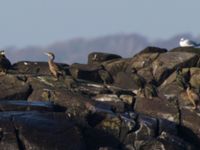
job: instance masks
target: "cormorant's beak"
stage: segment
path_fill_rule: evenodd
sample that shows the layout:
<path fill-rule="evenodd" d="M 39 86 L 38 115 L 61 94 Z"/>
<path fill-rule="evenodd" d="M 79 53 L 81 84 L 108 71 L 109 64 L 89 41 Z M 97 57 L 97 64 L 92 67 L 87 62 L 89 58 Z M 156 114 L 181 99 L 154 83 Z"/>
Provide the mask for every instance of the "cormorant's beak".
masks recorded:
<path fill-rule="evenodd" d="M 49 56 L 49 53 L 45 52 L 43 53 L 48 56 Z"/>

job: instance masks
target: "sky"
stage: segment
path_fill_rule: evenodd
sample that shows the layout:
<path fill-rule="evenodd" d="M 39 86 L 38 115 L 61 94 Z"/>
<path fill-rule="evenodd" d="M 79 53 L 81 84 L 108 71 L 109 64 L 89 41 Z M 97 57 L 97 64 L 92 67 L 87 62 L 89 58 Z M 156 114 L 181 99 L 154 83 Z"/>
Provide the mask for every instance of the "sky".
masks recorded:
<path fill-rule="evenodd" d="M 200 1 L 194 0 L 187 1 L 179 0 L 168 0 L 170 1 L 162 0 L 0 0 L 0 47 L 12 46 L 23 47 L 30 45 L 34 45 L 45 46 L 52 43 L 81 37 L 86 38 L 90 38 L 107 35 L 121 33 L 137 33 L 152 39 L 156 39 L 160 38 L 164 39 L 180 33 L 190 33 L 196 36 L 199 35 L 199 28 L 200 20 L 198 15 L 199 11 Z"/>

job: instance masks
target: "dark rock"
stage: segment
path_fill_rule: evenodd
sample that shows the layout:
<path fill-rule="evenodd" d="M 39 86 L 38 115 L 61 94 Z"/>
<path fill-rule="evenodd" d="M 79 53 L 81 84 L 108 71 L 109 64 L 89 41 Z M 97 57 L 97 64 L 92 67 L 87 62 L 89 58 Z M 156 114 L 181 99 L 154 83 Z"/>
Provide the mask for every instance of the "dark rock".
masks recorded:
<path fill-rule="evenodd" d="M 180 132 L 183 138 L 184 136 L 186 139 L 187 140 L 194 143 L 199 146 L 200 146 L 200 132 L 199 128 L 200 120 L 199 113 L 198 111 L 190 110 L 184 108 L 182 109 L 181 110 L 181 123 L 182 127 L 180 128 L 181 130 Z"/>
<path fill-rule="evenodd" d="M 147 83 L 151 83 L 155 85 L 157 85 L 157 83 L 153 75 L 153 71 L 151 66 L 149 67 L 143 68 L 139 70 L 138 69 L 138 74 L 144 78 L 145 79 Z"/>
<path fill-rule="evenodd" d="M 178 135 L 178 124 L 175 123 L 167 120 L 165 119 L 158 119 L 158 124 L 159 128 L 158 131 L 159 129 L 158 134 L 160 135 L 163 133 L 161 132 L 165 132 L 168 133 L 172 135 Z"/>
<path fill-rule="evenodd" d="M 75 79 L 79 79 L 91 81 L 98 82 L 102 82 L 102 81 L 98 73 L 98 72 L 101 68 L 101 66 L 95 65 L 79 64 L 75 63 L 77 64 L 72 64 L 70 67 L 70 72 L 73 78 Z"/>
<path fill-rule="evenodd" d="M 0 99 L 3 100 L 26 100 L 31 92 L 32 90 L 29 84 L 26 83 L 18 79 L 16 76 L 12 75 L 2 75 L 4 76 L 0 76 Z"/>
<path fill-rule="evenodd" d="M 130 59 L 116 59 L 118 60 L 108 61 L 104 62 L 103 64 L 105 68 L 113 78 L 114 80 L 116 76 L 119 72 L 125 72 L 130 63 Z"/>
<path fill-rule="evenodd" d="M 67 148 L 68 149 L 73 149 L 75 150 L 80 149 L 84 149 L 84 143 L 82 139 L 81 133 L 78 127 L 74 125 L 74 123 L 68 119 L 66 117 L 64 114 L 43 113 L 31 112 L 27 113 L 23 112 L 23 113 L 16 114 L 18 113 L 13 113 L 1 114 L 0 120 L 1 124 L 0 123 L 3 134 L 7 135 L 6 130 L 8 130 L 8 126 L 4 126 L 9 123 L 10 123 L 11 128 L 12 130 L 12 134 L 14 134 L 16 139 L 15 139 L 18 144 L 19 149 L 43 149 L 45 150 L 50 149 L 48 150 L 58 149 L 63 150 Z M 2 124 L 2 117 L 8 119 L 8 120 L 3 122 Z"/>
<path fill-rule="evenodd" d="M 148 140 L 141 144 L 140 149 L 145 150 L 153 150 L 157 149 L 174 150 L 183 150 L 183 149 L 187 150 L 194 149 L 194 147 L 189 144 L 185 141 L 175 136 L 169 134 L 165 132 L 164 132 L 156 139 Z"/>
<path fill-rule="evenodd" d="M 136 100 L 135 105 L 135 111 L 139 112 L 140 113 L 154 117 L 156 117 L 169 120 L 170 121 L 177 123 L 179 123 L 179 112 L 177 108 L 178 107 L 175 100 L 171 102 L 165 99 L 154 98 L 150 100 L 145 98 L 139 98 L 139 96 Z"/>
<path fill-rule="evenodd" d="M 14 64 L 12 65 L 14 66 L 12 66 L 15 71 L 15 72 L 23 74 L 27 74 L 40 75 L 51 75 L 51 72 L 49 70 L 48 63 L 46 62 L 38 62 L 24 61 L 20 61 L 22 62 L 18 62 Z M 57 63 L 58 67 L 65 73 L 63 74 L 69 74 L 69 65 L 65 64 Z"/>
<path fill-rule="evenodd" d="M 129 74 L 125 72 L 119 72 L 116 77 L 115 80 L 114 85 L 121 88 L 130 90 L 139 89 L 139 88 L 133 79 L 131 75 L 132 74 Z"/>
<path fill-rule="evenodd" d="M 88 64 L 99 64 L 105 61 L 108 61 L 109 60 L 121 58 L 121 56 L 114 54 L 105 53 L 97 52 L 92 52 L 94 53 L 90 53 L 88 56 Z"/>
<path fill-rule="evenodd" d="M 107 94 L 99 94 L 101 95 L 97 95 L 94 97 L 92 98 L 96 101 L 99 101 L 104 103 L 111 107 L 111 109 L 115 112 L 121 112 L 121 113 L 125 111 L 125 106 L 124 101 L 123 103 L 119 97 L 116 96 L 118 95 L 110 94 L 111 95 Z"/>
<path fill-rule="evenodd" d="M 142 69 L 143 68 L 149 67 L 151 68 L 152 63 L 157 59 L 160 54 L 161 53 L 140 53 L 142 54 L 138 54 L 131 58 L 129 62 L 129 66 L 127 67 L 126 72 L 131 73 L 131 70 L 133 67 L 137 69 L 138 70 Z"/>
<path fill-rule="evenodd" d="M 175 48 L 169 51 L 172 52 L 182 52 L 180 53 L 185 52 L 194 53 L 199 55 L 200 53 L 200 48 L 188 47 L 179 47 Z"/>
<path fill-rule="evenodd" d="M 102 84 L 97 84 L 85 82 L 86 83 L 79 83 L 79 84 L 74 90 L 85 95 L 94 96 L 98 94 L 104 94 L 108 93 L 106 94 L 112 93 L 108 90 L 110 89 L 104 88 L 106 87 Z"/>
<path fill-rule="evenodd" d="M 135 133 L 135 140 L 138 141 L 147 140 L 152 138 L 156 136 L 157 132 L 158 125 L 157 123 L 157 119 L 141 115 L 140 115 L 138 119 L 139 126 L 137 131 Z"/>
<path fill-rule="evenodd" d="M 163 53 L 167 52 L 167 49 L 155 47 L 146 47 L 145 49 L 139 52 L 139 54 L 148 53 Z"/>
<path fill-rule="evenodd" d="M 56 111 L 54 112 L 61 111 L 65 111 L 65 109 L 62 109 L 64 108 L 51 104 L 53 103 L 47 102 L 33 102 L 21 101 L 17 100 L 19 101 L 0 101 L 0 111 L 51 111 L 49 112 Z"/>
<path fill-rule="evenodd" d="M 109 84 L 113 83 L 113 79 L 109 72 L 104 69 L 102 69 L 98 71 L 98 73 L 100 77 L 104 84 L 105 86 L 105 84 Z"/>
<path fill-rule="evenodd" d="M 199 81 L 200 75 L 200 68 L 194 67 L 192 68 L 190 68 L 191 76 L 190 80 L 190 84 L 193 86 L 191 87 L 198 88 L 200 87 L 200 79 Z"/>
<path fill-rule="evenodd" d="M 178 67 L 191 67 L 195 66 L 198 60 L 198 55 L 194 54 L 195 53 L 181 52 L 183 53 L 175 52 L 167 52 L 169 53 L 164 53 L 160 54 L 158 58 L 154 61 L 152 65 L 153 69 L 153 76 L 154 76 L 156 81 L 160 84 L 169 76 L 171 72 L 176 71 L 174 70 Z"/>
<path fill-rule="evenodd" d="M 70 116 L 75 116 L 79 117 L 80 116 L 85 117 L 88 113 L 91 110 L 87 107 L 95 107 L 92 105 L 96 105 L 94 104 L 96 103 L 89 98 L 82 95 L 78 93 L 75 93 L 65 89 L 57 89 L 53 90 L 50 90 L 50 92 L 48 96 L 47 97 L 49 100 L 50 101 L 57 105 L 61 106 L 67 109 L 67 111 L 66 113 Z M 37 101 L 37 99 L 28 99 L 31 101 Z M 46 101 L 46 100 L 47 99 L 43 100 Z"/>

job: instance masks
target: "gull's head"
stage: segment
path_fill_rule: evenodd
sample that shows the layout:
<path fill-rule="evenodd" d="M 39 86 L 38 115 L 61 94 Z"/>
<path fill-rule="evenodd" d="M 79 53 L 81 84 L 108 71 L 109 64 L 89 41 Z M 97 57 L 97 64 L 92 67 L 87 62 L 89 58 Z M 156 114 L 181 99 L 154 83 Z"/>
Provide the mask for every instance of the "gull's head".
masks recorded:
<path fill-rule="evenodd" d="M 5 55 L 5 51 L 3 50 L 1 50 L 0 53 L 1 56 L 4 56 Z"/>
<path fill-rule="evenodd" d="M 186 39 L 182 38 L 181 37 L 180 41 L 184 41 Z"/>
<path fill-rule="evenodd" d="M 48 56 L 49 58 L 54 59 L 55 57 L 54 53 L 50 52 L 45 52 L 44 54 Z"/>

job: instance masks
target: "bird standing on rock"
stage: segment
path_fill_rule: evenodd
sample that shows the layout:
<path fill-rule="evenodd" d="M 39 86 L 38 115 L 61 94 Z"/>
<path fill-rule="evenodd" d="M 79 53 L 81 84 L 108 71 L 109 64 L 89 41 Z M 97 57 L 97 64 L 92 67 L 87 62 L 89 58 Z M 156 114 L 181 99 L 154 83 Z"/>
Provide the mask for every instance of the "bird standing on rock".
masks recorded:
<path fill-rule="evenodd" d="M 11 67 L 11 64 L 9 60 L 7 59 L 5 55 L 5 51 L 3 50 L 1 50 L 0 53 L 0 74 L 6 74 L 8 69 L 12 68 Z"/>
<path fill-rule="evenodd" d="M 183 74 L 182 68 L 178 67 L 176 70 L 176 81 L 178 85 L 179 86 L 183 89 L 186 89 L 187 87 L 188 82 L 189 84 L 190 78 L 190 69 L 188 69 L 188 71 L 184 73 Z"/>
<path fill-rule="evenodd" d="M 200 44 L 198 44 L 195 42 L 188 39 L 181 38 L 179 43 L 180 47 L 195 47 L 200 46 Z"/>
<path fill-rule="evenodd" d="M 137 87 L 139 88 L 137 93 L 136 94 L 140 96 L 144 96 L 143 97 L 145 96 L 144 90 L 146 82 L 144 78 L 142 76 L 138 75 L 136 68 L 133 67 L 131 70 L 131 76 Z"/>
<path fill-rule="evenodd" d="M 113 78 L 112 77 L 109 73 L 102 64 L 100 67 L 101 68 L 98 72 L 98 73 L 100 77 L 103 82 L 104 86 L 106 87 L 107 84 L 111 84 L 113 82 Z"/>
<path fill-rule="evenodd" d="M 188 98 L 191 102 L 193 105 L 193 109 L 197 109 L 198 103 L 200 99 L 199 94 L 193 89 L 192 88 L 190 84 L 188 84 L 186 91 Z"/>
<path fill-rule="evenodd" d="M 49 69 L 53 76 L 58 80 L 59 76 L 63 76 L 63 75 L 58 66 L 54 63 L 55 55 L 51 52 L 46 52 L 44 53 L 48 56 L 49 60 L 48 61 Z"/>

